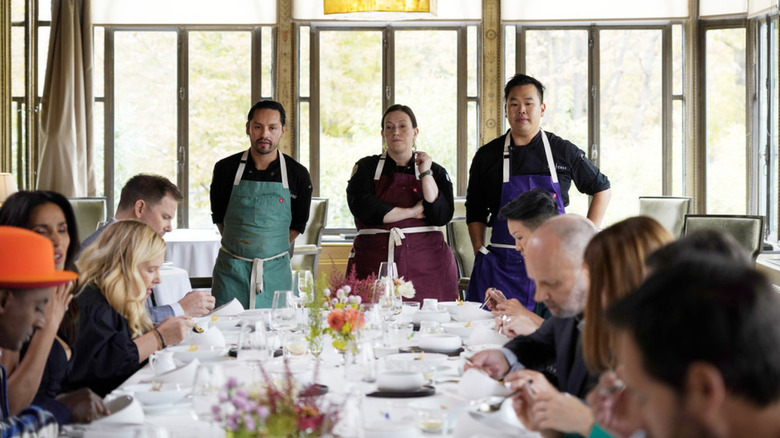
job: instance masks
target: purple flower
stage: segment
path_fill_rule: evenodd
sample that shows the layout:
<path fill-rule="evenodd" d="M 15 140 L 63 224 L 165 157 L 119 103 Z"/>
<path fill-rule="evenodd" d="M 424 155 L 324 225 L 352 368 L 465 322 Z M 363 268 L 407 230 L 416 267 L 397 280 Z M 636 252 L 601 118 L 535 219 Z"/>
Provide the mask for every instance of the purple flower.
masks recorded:
<path fill-rule="evenodd" d="M 323 290 L 323 295 L 326 297 L 330 297 L 331 293 L 331 290 L 327 288 Z"/>
<path fill-rule="evenodd" d="M 255 430 L 255 421 L 251 414 L 245 414 L 243 417 L 243 421 L 246 428 L 246 429 L 251 431 Z"/>
<path fill-rule="evenodd" d="M 227 382 L 227 388 L 230 389 L 234 388 L 238 386 L 238 382 L 236 378 L 234 377 L 230 377 Z"/>
<path fill-rule="evenodd" d="M 229 399 L 227 395 L 228 394 L 220 394 L 218 398 L 218 399 L 220 403 L 224 403 L 228 401 Z"/>
<path fill-rule="evenodd" d="M 257 406 L 256 411 L 257 415 L 262 418 L 267 418 L 270 413 L 269 409 L 265 406 Z"/>
<path fill-rule="evenodd" d="M 232 431 L 238 430 L 238 423 L 235 416 L 229 416 L 226 421 L 226 425 L 229 430 L 234 430 Z"/>
<path fill-rule="evenodd" d="M 344 284 L 343 289 L 347 294 L 351 293 L 352 289 L 353 288 L 349 285 L 345 285 Z"/>
<path fill-rule="evenodd" d="M 248 397 L 248 392 L 243 388 L 239 388 L 235 393 L 235 397 L 237 397 L 246 400 Z"/>
<path fill-rule="evenodd" d="M 361 305 L 362 300 L 361 296 L 357 295 L 354 296 L 355 300 L 355 303 L 359 305 L 360 303 Z"/>
<path fill-rule="evenodd" d="M 221 407 L 218 405 L 213 405 L 212 408 L 212 413 L 216 416 L 220 415 L 221 411 Z"/>
<path fill-rule="evenodd" d="M 232 404 L 237 408 L 235 409 L 241 410 L 243 411 L 247 409 L 247 401 L 244 399 L 239 398 L 235 398 L 232 400 Z"/>

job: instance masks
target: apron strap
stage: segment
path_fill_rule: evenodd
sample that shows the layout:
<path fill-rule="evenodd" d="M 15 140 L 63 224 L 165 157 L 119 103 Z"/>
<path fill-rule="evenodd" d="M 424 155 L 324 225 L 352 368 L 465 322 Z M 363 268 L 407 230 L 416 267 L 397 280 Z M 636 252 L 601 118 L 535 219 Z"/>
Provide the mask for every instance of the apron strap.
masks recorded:
<path fill-rule="evenodd" d="M 247 150 L 241 155 L 240 163 L 234 178 L 234 186 L 238 186 L 240 182 L 244 172 L 246 165 L 249 151 Z M 285 163 L 284 154 L 277 150 L 280 164 L 280 168 L 281 174 L 282 184 L 285 189 L 289 189 L 289 185 L 288 181 L 286 164 Z"/>
<path fill-rule="evenodd" d="M 285 162 L 284 154 L 280 151 L 279 152 L 277 148 L 280 165 L 281 176 L 283 188 L 289 190 L 289 187 L 287 174 L 287 170 Z"/>
<path fill-rule="evenodd" d="M 273 256 L 261 259 L 257 258 L 250 258 L 242 257 L 232 253 L 223 246 L 219 249 L 237 259 L 252 263 L 249 296 L 249 309 L 255 309 L 256 295 L 263 293 L 264 289 L 263 274 L 264 276 L 264 262 L 278 258 L 288 254 L 288 250 Z"/>
<path fill-rule="evenodd" d="M 432 226 L 421 226 L 417 227 L 400 228 L 394 227 L 389 230 L 383 229 L 362 229 L 358 231 L 357 235 L 372 235 L 389 233 L 388 246 L 388 255 L 387 259 L 388 263 L 394 263 L 394 250 L 396 246 L 402 245 L 406 233 L 418 233 L 439 231 L 438 227 Z"/>
<path fill-rule="evenodd" d="M 550 143 L 544 131 L 540 128 L 541 135 L 544 147 L 546 159 L 553 183 L 558 183 L 557 170 L 552 155 Z M 509 181 L 510 173 L 510 158 L 509 149 L 511 132 L 511 128 L 506 134 L 505 139 L 503 153 L 503 182 L 505 183 Z"/>
<path fill-rule="evenodd" d="M 247 161 L 249 151 L 247 149 L 242 155 L 240 161 L 240 163 L 234 178 L 234 186 L 238 186 L 241 180 Z"/>
<path fill-rule="evenodd" d="M 374 179 L 374 181 L 378 181 L 380 179 L 385 162 L 386 158 L 386 153 L 382 153 L 380 156 L 375 172 Z"/>

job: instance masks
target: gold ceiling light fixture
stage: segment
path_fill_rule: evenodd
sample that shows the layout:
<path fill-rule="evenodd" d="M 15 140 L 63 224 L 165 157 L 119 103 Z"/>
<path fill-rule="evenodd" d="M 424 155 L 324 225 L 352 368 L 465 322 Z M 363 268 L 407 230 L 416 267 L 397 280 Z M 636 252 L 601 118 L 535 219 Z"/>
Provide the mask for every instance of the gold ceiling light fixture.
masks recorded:
<path fill-rule="evenodd" d="M 435 13 L 435 4 L 436 0 L 324 0 L 324 14 L 331 14 L 369 12 L 412 12 Z"/>

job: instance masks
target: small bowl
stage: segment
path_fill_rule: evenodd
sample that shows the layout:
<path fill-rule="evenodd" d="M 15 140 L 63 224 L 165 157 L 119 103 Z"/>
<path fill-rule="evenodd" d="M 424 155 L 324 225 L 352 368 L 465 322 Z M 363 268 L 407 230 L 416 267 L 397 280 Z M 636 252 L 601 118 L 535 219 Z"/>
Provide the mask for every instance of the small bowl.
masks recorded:
<path fill-rule="evenodd" d="M 432 334 L 419 337 L 418 342 L 419 348 L 431 351 L 449 353 L 457 350 L 462 346 L 462 341 L 459 336 L 451 334 Z"/>
<path fill-rule="evenodd" d="M 417 371 L 386 371 L 377 375 L 377 385 L 380 390 L 391 391 L 410 391 L 418 389 L 424 385 L 425 381 L 421 372 Z"/>
<path fill-rule="evenodd" d="M 389 355 L 385 359 L 389 369 L 407 371 L 412 371 L 423 372 L 432 367 L 437 367 L 446 364 L 448 356 L 437 353 L 401 353 Z"/>
<path fill-rule="evenodd" d="M 112 399 L 104 404 L 111 414 L 105 417 L 95 420 L 90 424 L 114 424 L 118 423 L 133 424 L 143 424 L 145 418 L 141 404 L 132 396 L 125 395 Z"/>
<path fill-rule="evenodd" d="M 189 339 L 184 342 L 190 345 L 196 345 L 200 348 L 207 347 L 217 347 L 224 348 L 226 344 L 225 337 L 220 329 L 216 326 L 211 326 L 201 333 L 191 333 Z"/>
<path fill-rule="evenodd" d="M 482 399 L 493 396 L 506 396 L 512 392 L 508 388 L 490 377 L 482 371 L 475 369 L 470 369 L 465 371 L 458 385 L 458 395 L 463 398 L 469 400 L 473 400 Z"/>
<path fill-rule="evenodd" d="M 452 322 L 450 323 L 446 323 L 441 325 L 445 332 L 458 336 L 462 338 L 468 338 L 471 334 L 474 329 L 473 325 L 469 322 Z"/>
<path fill-rule="evenodd" d="M 227 315 L 225 316 L 213 315 L 209 321 L 210 325 L 218 328 L 222 331 L 235 331 L 240 330 L 239 324 L 241 320 L 241 317 L 237 315 Z"/>
<path fill-rule="evenodd" d="M 151 384 L 143 384 L 129 385 L 122 388 L 126 391 L 132 392 L 138 401 L 145 405 L 160 405 L 173 404 L 178 402 L 185 398 L 191 391 L 191 386 L 172 383 L 164 383 L 160 385 L 158 390 L 154 389 L 155 385 Z"/>
<path fill-rule="evenodd" d="M 416 411 L 430 411 L 443 412 L 447 417 L 447 423 L 450 429 L 454 427 L 461 413 L 465 412 L 470 406 L 470 402 L 452 397 L 445 397 L 444 399 L 436 398 L 428 398 L 416 399 L 409 403 L 409 407 Z"/>
<path fill-rule="evenodd" d="M 446 302 L 439 302 L 439 308 L 442 309 L 447 310 L 450 314 L 454 316 L 459 314 L 463 309 L 470 307 L 474 307 L 478 308 L 481 304 L 481 303 L 472 302 L 468 301 L 450 301 Z"/>
<path fill-rule="evenodd" d="M 449 312 L 445 311 L 428 311 L 420 310 L 415 313 L 412 318 L 413 323 L 419 323 L 423 321 L 432 321 L 442 323 L 450 322 L 451 318 Z"/>
<path fill-rule="evenodd" d="M 477 306 L 466 306 L 456 315 L 453 317 L 458 321 L 466 322 L 470 321 L 483 320 L 491 320 L 495 317 L 491 312 L 485 309 L 481 309 Z"/>
<path fill-rule="evenodd" d="M 178 346 L 168 347 L 168 349 L 174 352 L 174 358 L 182 362 L 187 363 L 197 359 L 202 362 L 216 360 L 228 353 L 225 347 L 212 346 L 182 345 Z"/>

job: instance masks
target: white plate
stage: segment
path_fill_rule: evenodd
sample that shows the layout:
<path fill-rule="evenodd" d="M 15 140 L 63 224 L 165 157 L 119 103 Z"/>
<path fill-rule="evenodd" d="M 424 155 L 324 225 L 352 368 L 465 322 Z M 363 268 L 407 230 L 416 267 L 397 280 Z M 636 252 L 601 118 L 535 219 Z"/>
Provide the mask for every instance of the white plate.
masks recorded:
<path fill-rule="evenodd" d="M 192 408 L 192 404 L 190 400 L 184 400 L 174 404 L 162 405 L 144 405 L 143 408 L 145 415 L 165 415 L 184 412 Z"/>
<path fill-rule="evenodd" d="M 160 384 L 159 389 L 155 391 L 153 383 L 128 385 L 121 389 L 133 393 L 136 399 L 144 405 L 170 405 L 179 402 L 191 392 L 191 386 L 172 383 L 164 383 Z"/>
<path fill-rule="evenodd" d="M 206 347 L 198 346 L 197 349 L 191 350 L 191 346 L 188 345 L 184 346 L 178 346 L 168 347 L 169 350 L 174 352 L 175 359 L 182 361 L 180 362 L 188 363 L 195 359 L 197 359 L 202 362 L 213 361 L 219 359 L 227 354 L 227 349 L 223 347 Z"/>
<path fill-rule="evenodd" d="M 472 322 L 449 322 L 441 325 L 445 332 L 459 336 L 462 338 L 468 338 L 471 334 L 474 329 Z"/>
<path fill-rule="evenodd" d="M 426 368 L 433 366 L 438 367 L 442 365 L 445 365 L 448 358 L 446 355 L 437 353 L 400 353 L 387 356 L 385 361 L 390 369 L 414 371 L 425 371 Z"/>

